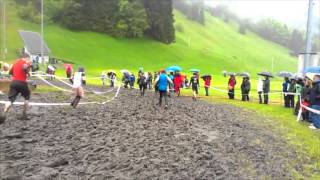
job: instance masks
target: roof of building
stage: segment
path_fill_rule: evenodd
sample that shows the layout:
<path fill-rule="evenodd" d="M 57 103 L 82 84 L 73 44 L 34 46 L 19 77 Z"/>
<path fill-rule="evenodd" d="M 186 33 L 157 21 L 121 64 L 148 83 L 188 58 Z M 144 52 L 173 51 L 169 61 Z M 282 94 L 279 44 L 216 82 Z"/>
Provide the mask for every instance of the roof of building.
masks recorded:
<path fill-rule="evenodd" d="M 39 33 L 35 32 L 19 30 L 19 34 L 23 41 L 25 45 L 26 50 L 32 55 L 37 55 L 41 54 L 41 43 L 43 47 L 43 55 L 48 55 L 50 54 L 50 50 L 45 42 L 41 37 Z"/>

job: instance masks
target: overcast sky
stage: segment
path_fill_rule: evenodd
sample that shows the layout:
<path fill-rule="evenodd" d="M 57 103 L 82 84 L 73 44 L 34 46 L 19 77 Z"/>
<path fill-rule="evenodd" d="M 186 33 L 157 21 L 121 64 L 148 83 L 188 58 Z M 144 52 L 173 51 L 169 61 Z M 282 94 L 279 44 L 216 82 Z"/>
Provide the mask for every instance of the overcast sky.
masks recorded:
<path fill-rule="evenodd" d="M 272 17 L 286 23 L 291 26 L 304 29 L 307 19 L 308 4 L 308 0 L 205 0 L 207 5 L 214 6 L 221 4 L 228 5 L 229 9 L 233 11 L 241 17 L 251 18 L 251 19 L 255 20 L 267 17 Z M 313 0 L 315 3 L 313 13 L 316 18 L 318 23 L 320 16 L 320 11 L 319 0 Z M 319 22 L 317 26 L 320 26 Z M 315 27 L 319 29 L 320 27 Z"/>

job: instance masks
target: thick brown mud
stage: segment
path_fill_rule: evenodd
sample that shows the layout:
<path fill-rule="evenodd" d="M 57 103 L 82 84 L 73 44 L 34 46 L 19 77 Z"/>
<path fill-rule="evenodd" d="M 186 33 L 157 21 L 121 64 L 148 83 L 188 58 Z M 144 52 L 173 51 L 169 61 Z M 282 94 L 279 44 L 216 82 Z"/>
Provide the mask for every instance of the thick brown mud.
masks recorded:
<path fill-rule="evenodd" d="M 169 109 L 160 108 L 156 105 L 158 96 L 153 93 L 147 93 L 146 97 L 140 97 L 138 91 L 121 91 L 119 98 L 104 105 L 93 105 L 79 106 L 76 110 L 69 107 L 32 107 L 29 114 L 30 120 L 24 120 L 20 118 L 21 107 L 13 107 L 5 123 L 0 126 L 0 179 L 64 179 L 68 180 L 79 179 L 209 179 L 292 179 L 291 169 L 297 153 L 281 138 L 279 134 L 256 122 L 263 121 L 256 114 L 229 105 L 211 104 L 201 101 L 194 102 L 189 98 L 185 97 L 170 99 Z M 33 101 L 42 102 L 63 101 L 72 98 L 67 94 L 48 93 L 33 95 Z"/>

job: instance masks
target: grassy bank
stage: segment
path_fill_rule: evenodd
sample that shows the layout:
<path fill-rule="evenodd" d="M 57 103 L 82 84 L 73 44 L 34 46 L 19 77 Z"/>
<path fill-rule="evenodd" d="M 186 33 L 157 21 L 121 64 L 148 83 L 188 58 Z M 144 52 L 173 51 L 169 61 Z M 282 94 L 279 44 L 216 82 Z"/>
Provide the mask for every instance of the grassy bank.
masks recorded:
<path fill-rule="evenodd" d="M 156 70 L 174 64 L 182 66 L 185 71 L 191 68 L 196 68 L 201 69 L 202 73 L 219 74 L 224 70 L 233 71 L 247 71 L 253 74 L 259 71 L 266 70 L 271 70 L 272 62 L 274 62 L 274 72 L 283 70 L 296 71 L 297 59 L 289 56 L 289 50 L 276 44 L 265 40 L 250 32 L 245 35 L 238 33 L 238 27 L 231 23 L 228 24 L 206 13 L 206 25 L 204 26 L 189 20 L 182 14 L 178 11 L 174 11 L 175 25 L 180 27 L 176 34 L 176 42 L 170 45 L 163 44 L 148 38 L 134 39 L 119 39 L 103 34 L 91 32 L 71 31 L 53 23 L 45 23 L 44 36 L 52 52 L 52 56 L 68 60 L 85 67 L 90 74 L 97 75 L 103 70 L 110 69 L 118 70 L 123 69 L 136 70 L 141 66 L 150 71 Z M 17 57 L 17 50 L 23 46 L 17 31 L 22 29 L 40 32 L 40 25 L 28 22 L 19 18 L 13 3 L 12 4 L 8 9 L 8 25 L 7 29 L 8 53 L 8 59 L 12 61 Z"/>

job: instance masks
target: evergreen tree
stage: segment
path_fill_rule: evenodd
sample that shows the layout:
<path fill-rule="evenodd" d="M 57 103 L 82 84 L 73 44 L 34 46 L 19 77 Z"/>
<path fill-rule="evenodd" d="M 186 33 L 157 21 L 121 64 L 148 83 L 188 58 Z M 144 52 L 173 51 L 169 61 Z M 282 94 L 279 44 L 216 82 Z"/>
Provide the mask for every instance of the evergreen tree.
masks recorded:
<path fill-rule="evenodd" d="M 172 0 L 144 0 L 144 6 L 146 10 L 148 18 L 148 21 L 149 27 L 145 33 L 155 39 L 167 44 L 174 42 L 175 38 L 175 34 L 173 14 Z"/>
<path fill-rule="evenodd" d="M 174 0 L 173 3 L 175 8 L 184 14 L 188 17 L 188 19 L 198 22 L 202 24 L 205 24 L 205 20 L 204 13 L 205 9 L 204 8 L 204 1 L 202 0 Z"/>
<path fill-rule="evenodd" d="M 304 39 L 302 34 L 299 30 L 295 29 L 294 29 L 291 34 L 290 41 L 289 39 L 288 47 L 293 51 L 295 55 L 297 55 L 302 52 L 303 52 L 304 43 Z"/>

